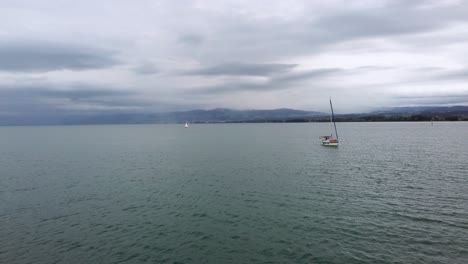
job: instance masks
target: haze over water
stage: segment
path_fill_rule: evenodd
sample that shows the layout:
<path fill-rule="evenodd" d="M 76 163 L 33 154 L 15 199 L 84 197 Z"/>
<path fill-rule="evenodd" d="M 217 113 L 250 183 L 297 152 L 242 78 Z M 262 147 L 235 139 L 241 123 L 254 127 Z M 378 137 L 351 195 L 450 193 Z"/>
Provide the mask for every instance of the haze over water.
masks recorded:
<path fill-rule="evenodd" d="M 0 127 L 0 263 L 323 263 L 468 263 L 468 122 L 416 123 L 337 123 L 341 145 L 337 148 L 320 146 L 318 136 L 329 134 L 330 126 L 326 123 L 280 124 L 227 124 L 193 125 L 187 130 L 181 125 L 129 125 L 22 127 Z"/>

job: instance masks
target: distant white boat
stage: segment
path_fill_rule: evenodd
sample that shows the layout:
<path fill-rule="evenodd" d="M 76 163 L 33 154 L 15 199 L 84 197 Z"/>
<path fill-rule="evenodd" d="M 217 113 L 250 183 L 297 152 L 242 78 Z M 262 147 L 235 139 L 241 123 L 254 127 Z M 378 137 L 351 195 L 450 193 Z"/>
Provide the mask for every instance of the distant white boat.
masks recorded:
<path fill-rule="evenodd" d="M 332 124 L 331 135 L 329 136 L 320 136 L 321 142 L 322 145 L 327 146 L 338 146 L 338 141 L 339 143 L 338 136 L 335 120 L 331 98 L 330 96 L 330 105 L 331 109 L 330 122 L 331 126 Z M 333 137 L 333 128 L 334 126 L 335 136 L 337 137 Z"/>
<path fill-rule="evenodd" d="M 184 126 L 185 128 L 189 128 L 189 125 L 187 121 Z"/>

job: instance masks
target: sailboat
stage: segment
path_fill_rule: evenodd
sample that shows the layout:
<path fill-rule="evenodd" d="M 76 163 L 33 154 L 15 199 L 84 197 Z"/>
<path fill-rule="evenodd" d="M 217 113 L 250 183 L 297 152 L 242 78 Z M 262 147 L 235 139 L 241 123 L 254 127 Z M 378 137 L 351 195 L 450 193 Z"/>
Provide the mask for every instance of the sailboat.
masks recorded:
<path fill-rule="evenodd" d="M 332 126 L 331 131 L 332 131 L 330 136 L 320 136 L 321 141 L 322 145 L 327 146 L 338 146 L 338 141 L 339 143 L 338 136 L 335 120 L 332 103 L 331 98 L 330 96 L 330 102 L 331 112 L 330 119 L 330 123 Z M 334 126 L 335 135 L 336 137 L 333 136 L 333 128 Z"/>
<path fill-rule="evenodd" d="M 189 128 L 189 125 L 187 121 L 184 126 L 185 128 Z"/>

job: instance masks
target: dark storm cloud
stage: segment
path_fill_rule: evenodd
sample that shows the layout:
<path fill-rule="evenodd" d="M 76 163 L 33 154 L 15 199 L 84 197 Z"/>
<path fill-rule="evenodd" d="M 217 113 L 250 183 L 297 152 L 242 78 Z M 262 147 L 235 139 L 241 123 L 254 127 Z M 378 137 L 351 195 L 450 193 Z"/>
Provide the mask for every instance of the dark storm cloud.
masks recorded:
<path fill-rule="evenodd" d="M 78 70 L 97 69 L 111 67 L 119 62 L 113 58 L 112 52 L 84 47 L 74 47 L 73 45 L 57 44 L 35 43 L 22 43 L 18 44 L 0 44 L 0 71 L 17 72 L 43 72 L 66 69 L 73 70 Z"/>
<path fill-rule="evenodd" d="M 227 63 L 214 66 L 191 71 L 186 73 L 193 75 L 219 75 L 258 76 L 267 76 L 275 74 L 287 72 L 297 66 L 297 64 L 291 64 L 269 63 Z"/>

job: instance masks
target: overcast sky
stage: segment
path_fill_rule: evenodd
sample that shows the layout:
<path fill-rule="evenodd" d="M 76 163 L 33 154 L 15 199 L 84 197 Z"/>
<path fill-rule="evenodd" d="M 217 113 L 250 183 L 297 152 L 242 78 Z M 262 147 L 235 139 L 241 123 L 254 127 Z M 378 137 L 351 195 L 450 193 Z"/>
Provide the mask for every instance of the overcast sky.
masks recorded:
<path fill-rule="evenodd" d="M 316 1 L 254 1 L 250 0 L 214 1 L 116 1 L 1 0 L 0 5 L 0 115 L 19 115 L 32 112 L 41 113 L 77 111 L 164 111 L 219 108 L 252 109 L 291 108 L 309 110 L 328 111 L 328 97 L 332 96 L 337 113 L 361 112 L 381 107 L 431 105 L 468 105 L 468 1 L 447 0 L 355 1 L 344 0 Z"/>

